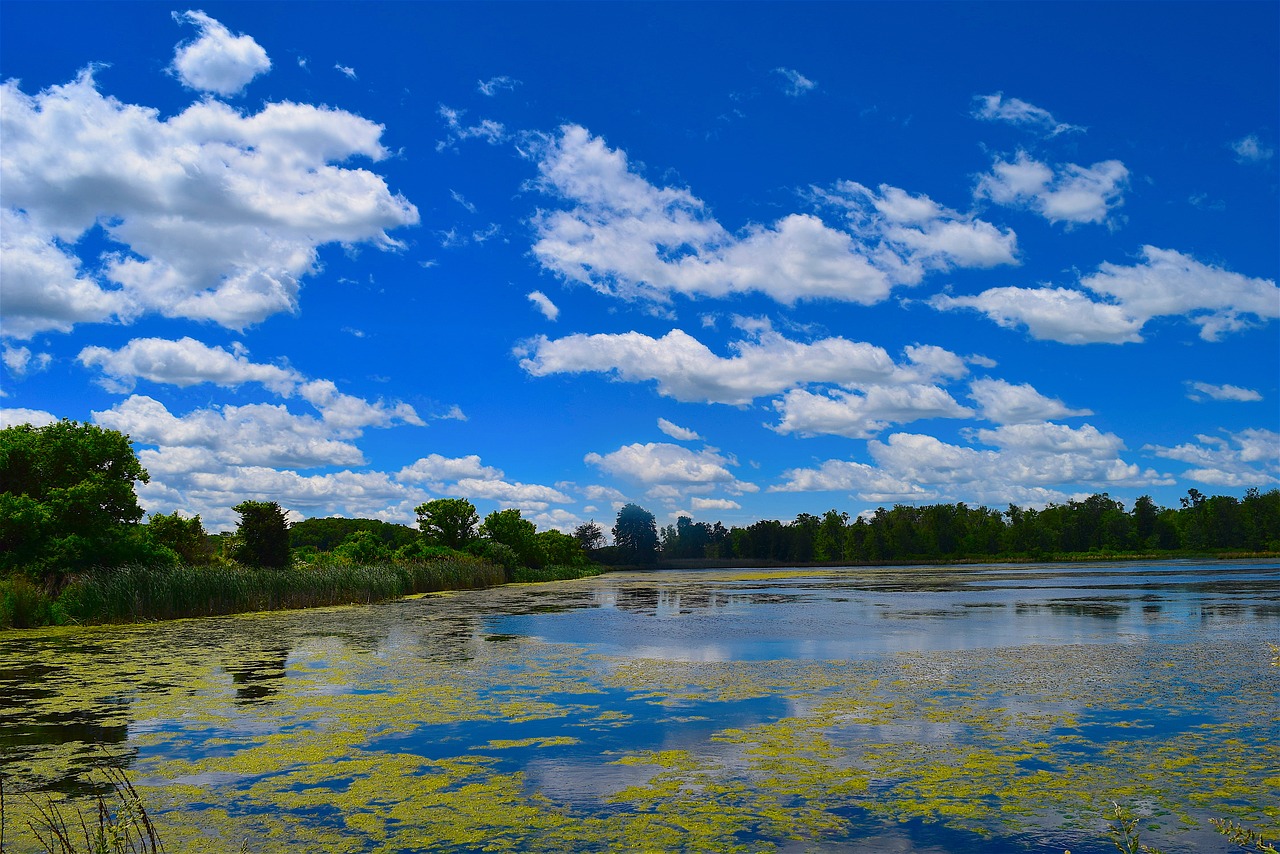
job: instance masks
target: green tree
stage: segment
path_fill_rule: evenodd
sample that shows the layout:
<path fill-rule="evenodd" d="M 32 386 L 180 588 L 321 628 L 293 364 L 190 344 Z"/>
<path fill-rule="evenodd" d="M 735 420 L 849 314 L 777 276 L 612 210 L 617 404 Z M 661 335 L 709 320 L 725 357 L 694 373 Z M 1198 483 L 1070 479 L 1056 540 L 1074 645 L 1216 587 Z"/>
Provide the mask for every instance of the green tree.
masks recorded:
<path fill-rule="evenodd" d="M 657 560 L 658 538 L 656 520 L 653 514 L 633 503 L 629 503 L 619 510 L 613 531 L 614 540 L 625 560 L 635 563 L 653 563 Z"/>
<path fill-rule="evenodd" d="M 208 563 L 212 557 L 213 549 L 199 515 L 186 519 L 176 512 L 169 515 L 153 513 L 146 524 L 146 535 L 153 544 L 170 549 L 185 563 L 196 565 Z"/>
<path fill-rule="evenodd" d="M 341 562 L 358 565 L 369 565 L 391 560 L 391 549 L 371 530 L 359 530 L 352 533 L 330 552 L 333 558 Z"/>
<path fill-rule="evenodd" d="M 243 501 L 232 509 L 242 517 L 237 527 L 238 544 L 235 553 L 235 559 L 244 565 L 274 568 L 288 567 L 290 561 L 289 523 L 285 514 L 277 502 Z"/>
<path fill-rule="evenodd" d="M 538 549 L 546 564 L 556 566 L 581 566 L 590 562 L 579 540 L 575 537 L 553 529 L 537 533 L 536 538 Z"/>
<path fill-rule="evenodd" d="M 518 508 L 491 512 L 485 519 L 480 528 L 480 534 L 484 538 L 506 546 L 513 550 L 523 567 L 540 568 L 545 562 L 539 548 L 536 528 L 533 523 L 523 519 Z"/>
<path fill-rule="evenodd" d="M 47 574 L 58 582 L 65 571 L 132 561 L 146 556 L 146 543 L 137 536 L 137 524 L 143 516 L 135 491 L 135 482 L 149 482 L 148 474 L 138 461 L 127 435 L 93 425 L 64 420 L 38 428 L 26 423 L 0 430 L 0 529 L 0 571 L 6 572 L 21 568 L 35 575 Z"/>
<path fill-rule="evenodd" d="M 429 544 L 460 550 L 476 539 L 479 520 L 475 507 L 469 500 L 457 498 L 441 498 L 424 503 L 415 508 L 421 535 Z"/>

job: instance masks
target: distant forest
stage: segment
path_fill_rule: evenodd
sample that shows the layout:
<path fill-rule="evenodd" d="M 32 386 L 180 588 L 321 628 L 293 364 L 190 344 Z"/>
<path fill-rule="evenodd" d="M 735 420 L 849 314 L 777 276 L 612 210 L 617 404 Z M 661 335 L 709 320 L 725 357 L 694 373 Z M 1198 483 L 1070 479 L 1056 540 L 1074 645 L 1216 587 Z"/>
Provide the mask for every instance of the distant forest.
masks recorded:
<path fill-rule="evenodd" d="M 602 562 L 696 559 L 734 559 L 788 563 L 831 562 L 866 563 L 996 558 L 1032 559 L 1084 554 L 1245 552 L 1280 551 L 1280 490 L 1249 489 L 1242 500 L 1231 496 L 1207 496 L 1192 488 L 1176 508 L 1161 508 L 1148 495 L 1138 499 L 1130 510 L 1106 493 L 1038 510 L 1010 505 L 1004 511 L 958 503 L 920 506 L 897 505 L 854 519 L 835 508 L 819 516 L 803 513 L 788 523 L 768 519 L 745 527 L 726 528 L 720 523 L 695 522 L 691 517 L 679 517 L 676 524 L 658 529 L 650 547 L 631 547 L 625 528 L 615 556 L 599 549 Z"/>

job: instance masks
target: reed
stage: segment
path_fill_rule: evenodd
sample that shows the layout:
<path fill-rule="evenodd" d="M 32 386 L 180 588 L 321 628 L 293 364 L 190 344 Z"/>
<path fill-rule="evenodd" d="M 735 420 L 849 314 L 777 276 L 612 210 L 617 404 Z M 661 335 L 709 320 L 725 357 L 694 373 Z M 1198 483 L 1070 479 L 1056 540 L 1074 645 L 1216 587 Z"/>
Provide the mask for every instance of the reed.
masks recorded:
<path fill-rule="evenodd" d="M 506 582 L 504 569 L 465 555 L 457 555 L 441 559 L 370 564 L 326 563 L 271 569 L 225 565 L 130 566 L 100 570 L 73 578 L 56 598 L 17 575 L 0 581 L 0 628 L 20 628 L 54 624 L 121 622 L 168 619 L 382 601 L 416 593 L 486 587 Z"/>

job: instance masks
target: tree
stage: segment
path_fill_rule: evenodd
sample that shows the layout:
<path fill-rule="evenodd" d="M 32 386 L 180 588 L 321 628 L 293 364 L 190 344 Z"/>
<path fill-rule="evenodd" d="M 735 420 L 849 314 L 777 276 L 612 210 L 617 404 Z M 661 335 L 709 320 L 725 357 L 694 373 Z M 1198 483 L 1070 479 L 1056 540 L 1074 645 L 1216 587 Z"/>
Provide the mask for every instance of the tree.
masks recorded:
<path fill-rule="evenodd" d="M 587 556 L 580 542 L 576 537 L 552 529 L 536 533 L 536 539 L 539 551 L 547 565 L 558 566 L 581 566 L 589 563 Z"/>
<path fill-rule="evenodd" d="M 169 515 L 154 513 L 146 524 L 147 535 L 153 544 L 170 549 L 177 555 L 180 560 L 188 564 L 204 564 L 209 562 L 213 552 L 199 514 L 187 520 L 175 512 Z"/>
<path fill-rule="evenodd" d="M 0 430 L 0 526 L 0 572 L 23 568 L 34 574 L 51 573 L 57 581 L 65 571 L 133 561 L 146 556 L 146 543 L 137 536 L 137 524 L 144 514 L 135 494 L 135 482 L 149 482 L 147 471 L 140 465 L 127 434 L 65 419 L 45 426 L 18 425 Z"/>
<path fill-rule="evenodd" d="M 603 547 L 605 542 L 605 536 L 602 528 L 594 520 L 580 525 L 573 531 L 573 536 L 579 543 L 584 551 L 589 551 Z"/>
<path fill-rule="evenodd" d="M 656 520 L 653 514 L 637 505 L 629 503 L 619 510 L 613 532 L 615 543 L 628 561 L 639 563 L 651 563 L 657 560 L 658 538 Z"/>
<path fill-rule="evenodd" d="M 430 501 L 418 506 L 415 510 L 421 535 L 430 544 L 455 549 L 463 549 L 476 538 L 479 519 L 476 509 L 469 500 L 457 498 L 444 498 Z"/>
<path fill-rule="evenodd" d="M 523 519 L 518 508 L 491 512 L 485 519 L 480 529 L 480 536 L 511 548 L 523 566 L 534 568 L 540 568 L 545 563 L 538 544 L 536 528 L 533 523 Z"/>
<path fill-rule="evenodd" d="M 244 565 L 277 568 L 287 567 L 290 563 L 289 525 L 285 514 L 277 502 L 243 501 L 232 509 L 242 517 L 237 528 L 238 543 L 234 558 Z"/>

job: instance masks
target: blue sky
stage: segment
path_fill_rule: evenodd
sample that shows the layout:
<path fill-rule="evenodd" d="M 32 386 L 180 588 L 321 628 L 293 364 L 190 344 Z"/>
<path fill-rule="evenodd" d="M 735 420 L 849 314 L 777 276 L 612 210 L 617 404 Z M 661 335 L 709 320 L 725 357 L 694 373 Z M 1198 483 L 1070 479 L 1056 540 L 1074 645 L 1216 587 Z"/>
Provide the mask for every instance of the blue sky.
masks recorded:
<path fill-rule="evenodd" d="M 3 265 L 0 295 L 4 424 L 72 417 L 129 432 L 152 479 L 139 493 L 148 511 L 199 513 L 212 531 L 232 526 L 240 499 L 277 500 L 297 518 L 336 514 L 412 522 L 414 506 L 433 497 L 466 496 L 482 511 L 515 506 L 542 528 L 611 521 L 622 502 L 640 502 L 667 525 L 679 514 L 732 525 L 835 508 L 855 514 L 896 502 L 1042 506 L 1105 491 L 1128 503 L 1144 493 L 1171 507 L 1189 489 L 1237 495 L 1280 483 L 1280 206 L 1277 202 L 1280 6 L 1275 3 L 510 4 L 370 3 L 61 4 L 6 2 L 1 7 Z"/>

